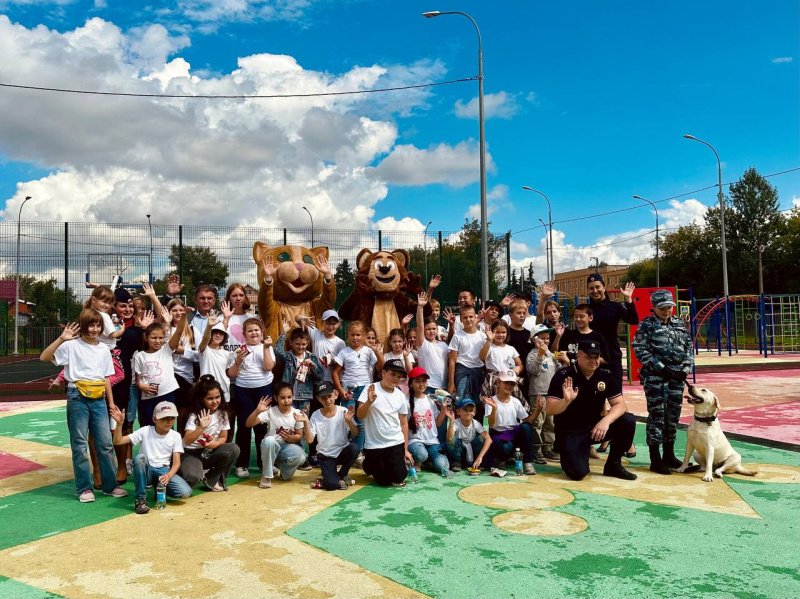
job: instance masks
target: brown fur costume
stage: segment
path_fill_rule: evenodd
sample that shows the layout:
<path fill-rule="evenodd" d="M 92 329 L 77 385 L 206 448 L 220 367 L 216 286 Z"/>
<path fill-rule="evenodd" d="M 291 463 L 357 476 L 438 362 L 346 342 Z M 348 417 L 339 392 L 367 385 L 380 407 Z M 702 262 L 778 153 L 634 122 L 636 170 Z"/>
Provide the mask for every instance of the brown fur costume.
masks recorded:
<path fill-rule="evenodd" d="M 258 304 L 259 315 L 265 326 L 265 336 L 270 335 L 276 342 L 282 330 L 282 322 L 285 318 L 294 326 L 295 316 L 300 315 L 314 316 L 317 326 L 321 326 L 321 316 L 325 310 L 333 308 L 336 298 L 336 287 L 332 275 L 330 281 L 325 281 L 315 263 L 315 257 L 328 258 L 328 247 L 307 248 L 294 245 L 284 245 L 273 247 L 257 241 L 253 247 L 253 258 L 256 263 L 259 286 Z M 264 266 L 266 257 L 271 255 L 277 271 L 270 285 L 265 282 Z"/>
<path fill-rule="evenodd" d="M 349 320 L 359 320 L 374 328 L 381 343 L 385 341 L 391 329 L 400 327 L 400 321 L 407 315 L 416 313 L 417 306 L 416 297 L 422 290 L 419 276 L 407 270 L 410 258 L 409 254 L 406 250 L 382 251 L 375 253 L 364 247 L 359 253 L 356 260 L 357 271 L 355 288 L 339 309 L 340 317 Z M 426 316 L 431 312 L 429 304 L 425 306 Z"/>

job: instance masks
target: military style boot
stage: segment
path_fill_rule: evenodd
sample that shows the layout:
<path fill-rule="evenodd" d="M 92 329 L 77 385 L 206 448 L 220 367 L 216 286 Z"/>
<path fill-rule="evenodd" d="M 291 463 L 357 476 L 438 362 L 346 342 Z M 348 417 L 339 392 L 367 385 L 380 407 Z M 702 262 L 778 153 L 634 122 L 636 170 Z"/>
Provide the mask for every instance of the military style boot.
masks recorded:
<path fill-rule="evenodd" d="M 664 466 L 674 469 L 678 468 L 682 465 L 682 461 L 677 458 L 674 453 L 674 448 L 675 442 L 674 440 L 670 442 L 664 442 L 663 445 L 664 449 L 662 463 L 663 461 Z"/>
<path fill-rule="evenodd" d="M 649 469 L 654 472 L 659 474 L 668 475 L 672 473 L 670 467 L 663 462 L 660 452 L 660 446 L 657 444 L 648 445 L 651 464 Z"/>

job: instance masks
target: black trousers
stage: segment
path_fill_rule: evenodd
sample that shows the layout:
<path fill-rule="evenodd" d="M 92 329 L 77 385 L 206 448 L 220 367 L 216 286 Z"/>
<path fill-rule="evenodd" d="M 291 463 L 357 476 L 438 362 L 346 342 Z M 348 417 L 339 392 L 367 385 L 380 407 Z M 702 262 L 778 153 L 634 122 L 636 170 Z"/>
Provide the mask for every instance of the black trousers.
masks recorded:
<path fill-rule="evenodd" d="M 372 476 L 375 482 L 381 486 L 387 486 L 403 482 L 407 476 L 407 469 L 405 461 L 405 449 L 404 442 L 391 447 L 378 449 L 364 449 L 364 461 L 363 466 L 364 472 Z"/>
<path fill-rule="evenodd" d="M 351 441 L 348 446 L 341 450 L 338 456 L 333 457 L 317 453 L 322 475 L 322 480 L 323 488 L 327 490 L 338 490 L 340 487 L 340 480 L 348 478 L 349 471 L 355 460 L 358 454 L 358 447 L 356 441 Z M 339 466 L 338 472 L 336 467 Z"/>
<path fill-rule="evenodd" d="M 589 472 L 589 454 L 590 446 L 599 442 L 591 439 L 591 429 L 579 430 L 556 431 L 555 446 L 560 455 L 561 467 L 568 478 L 575 480 L 582 480 Z M 632 414 L 627 412 L 609 426 L 607 436 L 600 441 L 610 441 L 610 446 L 607 464 L 619 463 L 623 454 L 630 447 L 634 437 L 636 421 Z"/>

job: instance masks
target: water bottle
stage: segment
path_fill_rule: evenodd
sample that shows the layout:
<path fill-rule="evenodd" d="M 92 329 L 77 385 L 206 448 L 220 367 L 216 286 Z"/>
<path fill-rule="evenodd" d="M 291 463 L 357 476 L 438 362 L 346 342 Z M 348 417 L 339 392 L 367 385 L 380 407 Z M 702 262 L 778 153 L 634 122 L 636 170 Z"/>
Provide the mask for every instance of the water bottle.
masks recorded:
<path fill-rule="evenodd" d="M 163 510 L 166 506 L 166 487 L 163 483 L 159 482 L 156 487 L 155 491 L 156 499 L 156 510 Z"/>
<path fill-rule="evenodd" d="M 523 454 L 519 448 L 515 448 L 514 458 L 515 472 L 516 476 L 523 476 Z"/>
<path fill-rule="evenodd" d="M 410 463 L 408 469 L 408 478 L 414 483 L 418 483 L 419 481 L 417 471 L 413 463 Z"/>

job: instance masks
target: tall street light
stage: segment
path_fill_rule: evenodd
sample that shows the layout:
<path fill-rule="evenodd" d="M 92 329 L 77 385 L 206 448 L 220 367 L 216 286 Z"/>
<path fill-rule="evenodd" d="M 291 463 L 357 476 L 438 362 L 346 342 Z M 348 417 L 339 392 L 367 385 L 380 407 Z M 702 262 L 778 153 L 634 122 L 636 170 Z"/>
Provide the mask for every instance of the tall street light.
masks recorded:
<path fill-rule="evenodd" d="M 481 221 L 480 239 L 481 245 L 482 289 L 483 301 L 489 299 L 489 268 L 488 245 L 488 213 L 486 187 L 486 161 L 485 138 L 484 95 L 484 83 L 481 33 L 475 20 L 469 14 L 459 11 L 430 11 L 422 13 L 425 18 L 433 18 L 444 15 L 460 15 L 468 19 L 476 29 L 478 45 L 478 95 L 479 117 L 479 148 L 480 170 L 480 199 Z"/>
<path fill-rule="evenodd" d="M 633 198 L 643 201 L 650 204 L 653 208 L 655 212 L 656 218 L 656 242 L 655 246 L 656 250 L 656 286 L 660 288 L 660 265 L 659 242 L 659 217 L 657 208 L 653 202 L 645 198 L 638 195 L 633 195 Z"/>
<path fill-rule="evenodd" d="M 308 213 L 311 223 L 311 246 L 313 249 L 314 243 L 314 224 L 313 217 L 310 212 L 306 206 L 302 206 L 302 209 L 306 211 Z"/>
<path fill-rule="evenodd" d="M 548 209 L 549 235 L 550 259 L 549 267 L 551 280 L 554 279 L 553 254 L 553 249 L 552 216 L 551 204 L 549 198 L 541 191 L 528 186 L 523 186 L 522 189 L 528 191 L 536 193 L 542 196 L 547 201 Z"/>
<path fill-rule="evenodd" d="M 552 280 L 551 277 L 550 267 L 548 262 L 550 254 L 552 250 L 549 245 L 547 237 L 548 226 L 540 217 L 538 220 L 542 225 L 545 230 L 546 252 L 546 272 L 547 280 L 550 281 Z"/>
<path fill-rule="evenodd" d="M 721 162 L 718 154 L 714 147 L 709 143 L 694 136 L 689 134 L 684 134 L 683 137 L 687 139 L 696 141 L 705 145 L 711 149 L 715 156 L 718 164 L 718 198 L 720 210 L 721 244 L 722 259 L 723 279 L 723 292 L 726 298 L 729 296 L 727 261 L 725 218 L 725 212 L 724 197 L 722 185 L 722 177 Z"/>
<path fill-rule="evenodd" d="M 147 222 L 148 220 L 149 236 L 150 243 L 149 260 L 149 278 L 148 282 L 151 286 L 153 283 L 153 239 L 152 232 L 151 215 L 146 213 Z"/>
<path fill-rule="evenodd" d="M 425 279 L 422 283 L 426 285 L 428 282 L 428 268 L 427 245 L 427 231 L 429 227 L 432 223 L 430 220 L 425 227 L 423 233 L 423 244 L 425 259 Z"/>
<path fill-rule="evenodd" d="M 18 215 L 17 240 L 16 251 L 16 269 L 15 300 L 14 319 L 15 323 L 14 350 L 13 355 L 18 356 L 19 326 L 19 316 L 20 294 L 19 290 L 20 282 L 20 252 L 21 230 L 21 215 L 24 205 L 31 199 L 31 196 L 26 196 L 20 207 Z"/>

